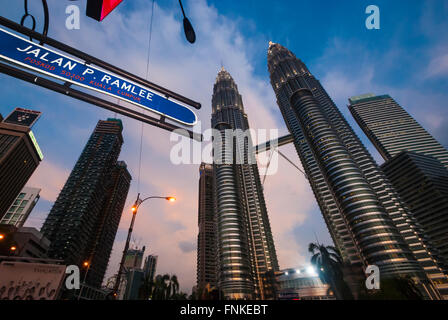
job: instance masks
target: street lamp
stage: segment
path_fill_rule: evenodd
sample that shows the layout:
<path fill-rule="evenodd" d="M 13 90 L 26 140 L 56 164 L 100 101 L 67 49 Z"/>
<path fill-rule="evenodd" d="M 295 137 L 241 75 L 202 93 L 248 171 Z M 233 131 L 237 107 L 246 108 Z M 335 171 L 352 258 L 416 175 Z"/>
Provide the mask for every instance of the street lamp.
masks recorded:
<path fill-rule="evenodd" d="M 13 242 L 9 244 L 9 256 L 14 256 L 16 255 L 18 251 L 18 247 L 16 242 L 15 241 L 11 241 Z"/>
<path fill-rule="evenodd" d="M 86 282 L 86 279 L 88 272 L 90 268 L 90 262 L 88 261 L 84 261 L 82 265 L 82 266 L 87 269 L 86 270 L 84 277 L 83 283 L 85 286 Z M 84 287 L 81 287 L 80 290 L 78 297 L 78 300 L 80 300 L 82 292 Z"/>
<path fill-rule="evenodd" d="M 189 20 L 186 16 L 184 10 L 181 0 L 179 0 L 179 2 L 184 18 L 183 20 L 184 32 L 187 39 L 190 43 L 194 43 L 196 39 L 195 31 L 194 30 L 192 25 Z"/>
<path fill-rule="evenodd" d="M 139 193 L 136 200 L 134 204 L 131 208 L 132 213 L 133 213 L 130 225 L 128 232 L 127 238 L 123 252 L 122 258 L 120 264 L 119 269 L 114 286 L 113 292 L 113 296 L 117 298 L 117 293 L 119 288 L 121 277 L 124 268 L 124 264 L 130 241 L 137 212 L 140 205 L 147 200 L 152 199 L 164 199 L 170 202 L 176 201 L 176 198 L 171 196 L 152 196 L 142 199 L 140 197 L 140 193 Z"/>

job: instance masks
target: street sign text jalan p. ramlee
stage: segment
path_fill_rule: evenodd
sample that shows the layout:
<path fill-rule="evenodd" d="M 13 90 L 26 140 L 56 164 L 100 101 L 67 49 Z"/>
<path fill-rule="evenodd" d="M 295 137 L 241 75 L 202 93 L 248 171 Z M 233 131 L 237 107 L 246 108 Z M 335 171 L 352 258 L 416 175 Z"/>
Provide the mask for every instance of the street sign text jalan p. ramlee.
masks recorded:
<path fill-rule="evenodd" d="M 100 92 L 131 103 L 140 107 L 154 112 L 183 124 L 191 126 L 197 122 L 197 117 L 195 113 L 182 103 L 168 99 L 161 94 L 137 84 L 131 81 L 100 69 L 96 67 L 85 64 L 79 61 L 61 54 L 53 50 L 41 46 L 0 28 L 0 58 L 7 61 L 34 71 L 96 91 Z"/>

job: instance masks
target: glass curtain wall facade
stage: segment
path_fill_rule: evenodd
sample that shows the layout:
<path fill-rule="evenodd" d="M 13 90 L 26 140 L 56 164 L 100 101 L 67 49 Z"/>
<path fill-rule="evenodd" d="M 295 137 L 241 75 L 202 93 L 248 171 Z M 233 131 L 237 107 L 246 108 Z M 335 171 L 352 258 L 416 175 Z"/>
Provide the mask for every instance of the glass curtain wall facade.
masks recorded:
<path fill-rule="evenodd" d="M 402 107 L 392 98 L 388 95 L 384 95 L 376 96 L 371 94 L 361 96 L 353 97 L 349 99 L 350 104 L 348 108 L 360 127 L 386 161 L 403 151 L 410 151 L 434 157 L 438 160 L 448 169 L 448 150 L 444 147 L 430 134 Z"/>
<path fill-rule="evenodd" d="M 272 86 L 276 94 L 278 104 L 286 124 L 294 139 L 294 143 L 333 240 L 347 262 L 364 268 L 370 264 L 378 265 L 384 276 L 411 275 L 421 284 L 422 291 L 428 298 L 440 298 L 439 293 L 428 279 L 427 274 L 431 279 L 444 278 L 443 274 L 427 247 L 421 230 L 417 227 L 415 219 L 407 210 L 390 183 L 361 142 L 319 82 L 310 72 L 303 62 L 296 58 L 294 54 L 282 46 L 271 42 L 268 51 L 268 68 L 270 73 Z"/>
<path fill-rule="evenodd" d="M 270 299 L 265 293 L 266 284 L 262 281 L 267 272 L 278 270 L 278 263 L 258 169 L 252 149 L 252 143 L 250 135 L 245 135 L 249 127 L 248 118 L 244 111 L 242 99 L 235 82 L 228 72 L 223 67 L 218 74 L 213 90 L 212 105 L 212 127 L 221 132 L 219 140 L 215 138 L 214 151 L 214 177 L 216 200 L 216 216 L 218 255 L 218 268 L 217 273 L 219 289 L 223 292 L 224 299 Z"/>

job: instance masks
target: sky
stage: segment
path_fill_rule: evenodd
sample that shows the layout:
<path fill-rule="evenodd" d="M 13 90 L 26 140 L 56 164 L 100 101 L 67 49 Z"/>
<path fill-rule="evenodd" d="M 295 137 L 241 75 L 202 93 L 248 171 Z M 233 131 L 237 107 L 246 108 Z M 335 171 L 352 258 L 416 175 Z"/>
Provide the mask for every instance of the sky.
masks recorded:
<path fill-rule="evenodd" d="M 192 45 L 185 40 L 182 28 L 182 15 L 176 0 L 155 1 L 149 61 L 149 80 L 200 102 L 203 108 L 197 111 L 203 130 L 210 127 L 212 89 L 218 71 L 222 64 L 231 73 L 239 88 L 252 129 L 279 129 L 281 135 L 287 133 L 270 84 L 267 66 L 267 47 L 270 40 L 286 46 L 302 60 L 323 85 L 379 164 L 383 161 L 349 114 L 347 107 L 349 97 L 366 93 L 389 94 L 444 145 L 448 146 L 448 26 L 448 2 L 443 0 L 421 1 L 376 0 L 316 1 L 307 0 L 293 1 L 225 1 L 185 0 L 184 7 L 196 31 L 197 41 Z M 170 133 L 149 125 L 144 125 L 141 175 L 138 183 L 141 124 L 135 120 L 119 116 L 124 126 L 124 143 L 119 160 L 125 160 L 133 179 L 107 271 L 106 279 L 117 271 L 131 217 L 129 209 L 140 191 L 143 195 L 175 195 L 178 201 L 174 203 L 152 200 L 141 206 L 133 234 L 133 245 L 146 246 L 146 253 L 159 255 L 157 273 L 175 273 L 179 278 L 181 290 L 189 293 L 196 280 L 196 263 L 198 164 L 173 165 L 170 160 L 171 147 Z M 38 110 L 44 114 L 32 129 L 44 154 L 44 158 L 27 185 L 42 188 L 41 198 L 25 225 L 40 228 L 65 182 L 98 120 L 113 117 L 113 113 L 4 75 L 0 73 L 0 114 L 7 115 L 15 106 Z M 146 77 L 151 9 L 151 0 L 126 0 L 100 24 L 82 14 L 79 31 L 65 28 L 66 6 L 76 4 L 85 12 L 85 1 L 48 0 L 51 14 L 49 36 L 142 77 Z M 308 243 L 317 241 L 331 245 L 331 240 L 307 180 L 284 159 L 279 158 L 278 172 L 265 178 L 264 191 L 280 267 L 291 268 L 309 264 Z M 23 14 L 23 1 L 0 0 L 3 16 L 18 22 Z M 376 4 L 380 10 L 380 30 L 368 30 L 365 26 L 366 6 Z M 29 11 L 37 17 L 37 30 L 42 30 L 43 16 L 39 1 L 31 1 Z M 281 151 L 300 167 L 300 161 L 292 145 L 287 145 Z"/>

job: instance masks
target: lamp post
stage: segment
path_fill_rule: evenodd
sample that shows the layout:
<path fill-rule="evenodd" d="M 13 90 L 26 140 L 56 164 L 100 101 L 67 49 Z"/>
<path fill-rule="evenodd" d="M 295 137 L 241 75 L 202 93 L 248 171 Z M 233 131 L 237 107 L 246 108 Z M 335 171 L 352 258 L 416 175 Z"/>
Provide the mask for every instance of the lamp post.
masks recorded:
<path fill-rule="evenodd" d="M 83 289 L 86 284 L 86 279 L 88 272 L 90 268 L 90 262 L 88 261 L 84 261 L 83 263 L 83 267 L 87 269 L 86 270 L 84 277 L 83 282 L 84 287 L 83 285 L 80 289 L 80 291 L 78 296 L 78 300 L 80 300 Z"/>
<path fill-rule="evenodd" d="M 135 202 L 131 209 L 132 213 L 133 214 L 128 232 L 127 238 L 123 252 L 122 258 L 120 264 L 119 269 L 114 286 L 113 293 L 114 297 L 117 298 L 118 292 L 119 287 L 124 267 L 124 264 L 130 241 L 137 212 L 140 205 L 147 200 L 152 199 L 164 199 L 168 201 L 172 202 L 176 201 L 176 198 L 171 196 L 152 196 L 142 199 L 140 197 L 140 193 L 139 193 Z"/>
<path fill-rule="evenodd" d="M 188 18 L 186 17 L 185 13 L 181 0 L 179 0 L 179 2 L 182 12 L 184 18 L 183 19 L 184 32 L 186 37 L 189 42 L 193 44 L 196 40 L 196 35 L 192 25 Z"/>

